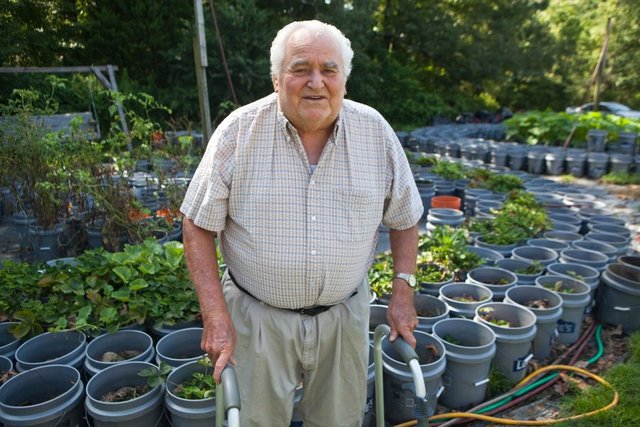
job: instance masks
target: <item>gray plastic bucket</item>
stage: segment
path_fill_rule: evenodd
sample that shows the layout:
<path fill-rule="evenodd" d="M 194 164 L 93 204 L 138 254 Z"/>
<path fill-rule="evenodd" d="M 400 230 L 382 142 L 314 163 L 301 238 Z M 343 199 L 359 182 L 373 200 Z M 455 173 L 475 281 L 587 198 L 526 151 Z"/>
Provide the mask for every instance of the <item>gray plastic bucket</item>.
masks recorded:
<path fill-rule="evenodd" d="M 375 329 L 378 325 L 383 324 L 387 324 L 386 316 L 388 307 L 386 305 L 378 304 L 370 304 L 369 329 L 369 333 L 371 342 L 373 342 L 373 338 Z"/>
<path fill-rule="evenodd" d="M 626 264 L 618 263 L 609 264 L 602 274 L 602 278 L 601 285 L 597 294 L 596 308 L 595 313 L 598 320 L 604 323 L 612 325 L 621 325 L 625 333 L 630 334 L 640 329 L 640 269 Z"/>
<path fill-rule="evenodd" d="M 583 237 L 580 233 L 556 230 L 552 230 L 543 233 L 543 237 L 550 239 L 559 240 L 567 243 L 570 245 L 572 242 L 583 239 Z"/>
<path fill-rule="evenodd" d="M 604 269 L 609 262 L 609 257 L 604 254 L 590 250 L 576 249 L 571 248 L 565 250 L 560 253 L 559 261 L 562 263 L 570 263 L 579 264 L 591 267 L 600 272 Z"/>
<path fill-rule="evenodd" d="M 429 235 L 436 227 L 448 225 L 455 228 L 459 226 L 463 223 L 465 218 L 463 212 L 457 209 L 439 208 L 430 208 L 426 217 L 427 223 L 426 228 Z"/>
<path fill-rule="evenodd" d="M 616 255 L 623 255 L 627 253 L 628 247 L 631 239 L 620 235 L 605 233 L 597 233 L 590 231 L 585 235 L 585 240 L 591 241 L 600 242 L 609 244 L 613 246 L 617 249 Z"/>
<path fill-rule="evenodd" d="M 517 278 L 517 286 L 534 284 L 536 278 L 543 274 L 544 270 L 544 266 L 540 265 L 540 271 L 534 274 L 517 272 L 525 270 L 534 266 L 533 262 L 521 259 L 506 258 L 502 260 L 499 260 L 496 264 L 497 267 L 507 270 L 515 274 Z"/>
<path fill-rule="evenodd" d="M 594 298 L 597 289 L 600 282 L 600 272 L 594 268 L 586 265 L 575 263 L 555 263 L 548 266 L 547 267 L 548 274 L 569 277 L 583 281 L 589 286 L 592 299 Z"/>
<path fill-rule="evenodd" d="M 570 243 L 563 241 L 554 239 L 542 238 L 535 238 L 527 240 L 527 246 L 542 247 L 554 250 L 554 251 L 559 252 L 570 247 Z"/>
<path fill-rule="evenodd" d="M 0 389 L 0 421 L 5 427 L 30 426 L 84 426 L 83 416 L 82 399 L 84 395 L 84 387 L 77 369 L 67 365 L 58 365 L 52 364 L 34 368 L 9 379 Z"/>
<path fill-rule="evenodd" d="M 190 321 L 186 321 L 173 324 L 169 324 L 161 322 L 155 322 L 150 326 L 149 330 L 150 334 L 153 338 L 156 341 L 169 334 L 178 330 L 189 328 L 198 327 L 202 327 L 202 322 L 197 320 Z"/>
<path fill-rule="evenodd" d="M 416 329 L 427 333 L 431 333 L 433 324 L 434 324 L 438 321 L 449 317 L 449 308 L 447 304 L 436 297 L 431 295 L 421 294 L 417 293 L 414 297 L 414 305 L 417 313 L 418 323 Z"/>
<path fill-rule="evenodd" d="M 84 369 L 86 374 L 90 377 L 94 375 L 101 370 L 114 365 L 128 361 L 138 361 L 151 362 L 155 354 L 152 338 L 144 332 L 135 330 L 121 330 L 114 333 L 109 333 L 101 335 L 89 342 L 86 349 L 86 355 L 84 363 Z M 108 362 L 102 361 L 102 357 L 105 352 L 113 352 L 117 353 L 124 351 L 136 351 L 140 354 L 124 361 L 118 361 Z"/>
<path fill-rule="evenodd" d="M 489 380 L 491 364 L 496 352 L 495 333 L 488 327 L 472 320 L 466 319 L 445 319 L 436 323 L 433 328 L 433 335 L 441 340 L 444 345 L 447 365 L 442 377 L 445 388 L 438 402 L 451 409 L 464 409 L 484 401 Z"/>
<path fill-rule="evenodd" d="M 213 374 L 213 370 L 205 367 L 197 361 L 191 361 L 180 366 L 173 370 L 167 377 L 164 404 L 169 414 L 170 422 L 173 427 L 207 427 L 215 425 L 216 405 L 215 395 L 209 398 L 199 399 L 187 399 L 179 397 L 174 393 L 176 387 L 191 378 L 194 373 Z"/>
<path fill-rule="evenodd" d="M 483 236 L 477 236 L 474 240 L 474 244 L 479 247 L 486 248 L 493 250 L 500 253 L 504 258 L 511 256 L 511 251 L 518 245 L 514 244 L 506 245 L 500 244 L 496 244 L 486 243 L 482 237 Z"/>
<path fill-rule="evenodd" d="M 572 243 L 572 247 L 576 249 L 596 251 L 605 255 L 609 258 L 609 262 L 614 262 L 617 257 L 617 248 L 609 244 L 603 242 L 599 242 L 587 240 L 580 240 Z"/>
<path fill-rule="evenodd" d="M 203 328 L 186 328 L 169 333 L 159 340 L 156 345 L 156 363 L 164 362 L 175 368 L 185 363 L 200 359 L 204 353 L 201 347 L 201 343 Z"/>
<path fill-rule="evenodd" d="M 142 396 L 123 402 L 105 402 L 101 400 L 102 396 L 126 386 L 138 386 L 146 383 L 146 379 L 137 374 L 142 370 L 148 368 L 158 368 L 149 362 L 125 362 L 101 370 L 88 381 L 86 388 L 85 408 L 92 421 L 93 427 L 153 427 L 159 425 L 163 416 L 163 404 L 164 386 L 160 385 L 153 388 Z"/>
<path fill-rule="evenodd" d="M 82 333 L 78 331 L 64 331 L 62 332 L 49 332 L 38 335 L 24 342 L 17 350 L 15 354 L 16 364 L 16 369 L 20 372 L 42 366 L 55 364 L 72 366 L 77 369 L 81 368 L 85 357 L 86 341 L 86 336 Z"/>
<path fill-rule="evenodd" d="M 493 294 L 490 289 L 482 285 L 477 284 L 456 282 L 443 286 L 440 290 L 440 294 L 439 299 L 446 303 L 452 316 L 472 319 L 475 314 L 475 310 L 478 306 L 483 304 L 492 300 Z M 461 301 L 458 297 L 467 297 L 470 301 Z"/>
<path fill-rule="evenodd" d="M 580 335 L 582 323 L 585 316 L 585 312 L 588 312 L 591 301 L 590 288 L 586 283 L 567 276 L 547 275 L 539 277 L 536 281 L 536 286 L 547 287 L 544 285 L 551 285 L 559 281 L 572 290 L 572 292 L 559 292 L 555 291 L 563 300 L 562 304 L 563 308 L 561 318 L 557 320 L 558 328 L 558 338 L 557 342 L 564 344 L 570 345 L 576 342 Z"/>
<path fill-rule="evenodd" d="M 12 371 L 13 369 L 13 363 L 11 359 L 7 357 L 3 356 L 0 355 L 0 374 L 8 371 Z"/>
<path fill-rule="evenodd" d="M 433 283 L 425 282 L 419 283 L 419 292 L 422 294 L 429 295 L 437 297 L 442 286 L 452 283 L 454 279 L 454 274 L 452 273 L 450 278 L 441 282 Z"/>
<path fill-rule="evenodd" d="M 617 257 L 617 262 L 619 263 L 628 265 L 633 267 L 640 268 L 640 255 L 625 255 Z"/>
<path fill-rule="evenodd" d="M 498 252 L 492 249 L 475 246 L 467 245 L 466 249 L 478 255 L 483 261 L 483 265 L 489 266 L 493 266 L 499 260 L 504 258 L 504 256 Z"/>
<path fill-rule="evenodd" d="M 496 354 L 493 361 L 493 366 L 510 381 L 514 383 L 520 381 L 525 375 L 527 366 L 532 357 L 532 344 L 537 332 L 535 314 L 528 309 L 523 307 L 503 302 L 491 302 L 479 306 L 476 310 L 475 321 L 492 329 L 496 336 Z M 509 321 L 510 327 L 496 325 L 482 318 L 482 314 L 487 310 L 491 310 L 492 315 L 499 319 Z"/>
<path fill-rule="evenodd" d="M 386 418 L 394 425 L 415 419 L 415 395 L 413 391 L 413 376 L 410 369 L 403 361 L 386 337 L 382 341 L 383 372 L 384 382 L 384 405 Z M 428 402 L 428 416 L 434 415 L 438 399 L 444 389 L 442 383 L 442 375 L 446 368 L 445 348 L 440 340 L 426 333 L 419 331 L 413 331 L 417 342 L 416 349 L 426 387 L 426 391 Z M 426 359 L 429 355 L 427 346 L 435 348 L 438 354 L 433 361 Z"/>
<path fill-rule="evenodd" d="M 512 253 L 512 259 L 520 259 L 531 262 L 538 262 L 546 266 L 556 261 L 558 257 L 558 253 L 552 249 L 538 246 L 521 246 L 514 249 Z"/>
<path fill-rule="evenodd" d="M 533 285 L 516 286 L 508 290 L 505 297 L 505 302 L 522 306 L 527 308 L 536 315 L 536 325 L 537 331 L 532 344 L 534 357 L 538 360 L 543 360 L 550 356 L 552 346 L 557 335 L 557 320 L 562 316 L 562 298 L 555 292 Z M 531 307 L 531 301 L 547 300 L 548 308 L 539 308 Z"/>
<path fill-rule="evenodd" d="M 501 301 L 504 297 L 507 289 L 517 284 L 517 276 L 513 273 L 507 270 L 498 267 L 482 266 L 470 270 L 467 275 L 466 282 L 476 284 L 482 285 L 488 288 L 493 292 L 493 301 Z M 502 281 L 506 283 L 496 283 Z"/>
<path fill-rule="evenodd" d="M 13 360 L 16 351 L 20 345 L 20 340 L 16 339 L 14 335 L 8 330 L 13 326 L 18 324 L 18 322 L 2 322 L 0 325 L 0 355 L 7 357 Z"/>

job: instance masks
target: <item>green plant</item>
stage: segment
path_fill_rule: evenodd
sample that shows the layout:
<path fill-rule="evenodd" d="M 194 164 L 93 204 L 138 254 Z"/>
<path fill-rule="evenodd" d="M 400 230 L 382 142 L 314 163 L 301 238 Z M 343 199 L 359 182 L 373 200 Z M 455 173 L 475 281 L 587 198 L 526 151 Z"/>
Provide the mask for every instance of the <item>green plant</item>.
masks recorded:
<path fill-rule="evenodd" d="M 640 173 L 622 172 L 610 172 L 602 177 L 601 181 L 607 184 L 622 185 L 636 185 L 640 184 Z"/>
<path fill-rule="evenodd" d="M 204 367 L 204 372 L 194 372 L 191 378 L 188 379 L 181 384 L 177 384 L 173 391 L 176 396 L 186 399 L 201 399 L 210 398 L 215 396 L 215 383 L 212 376 L 213 371 L 211 361 L 208 357 L 205 356 L 197 362 Z"/>
<path fill-rule="evenodd" d="M 510 327 L 510 322 L 504 319 L 496 318 L 494 313 L 494 309 L 491 307 L 483 307 L 479 310 L 479 314 L 482 319 L 497 326 Z"/>
<path fill-rule="evenodd" d="M 169 373 L 173 370 L 172 366 L 161 360 L 158 367 L 153 366 L 153 367 L 144 368 L 138 372 L 138 376 L 145 378 L 149 387 L 154 388 L 160 386 L 164 384 Z"/>
<path fill-rule="evenodd" d="M 378 297 L 390 294 L 392 290 L 393 266 L 393 262 L 391 256 L 388 254 L 381 254 L 377 256 L 375 261 L 368 271 L 368 277 L 370 286 L 372 290 Z"/>
<path fill-rule="evenodd" d="M 438 161 L 434 167 L 432 168 L 432 172 L 437 174 L 447 180 L 465 179 L 464 169 L 461 165 L 456 163 L 445 161 Z"/>
<path fill-rule="evenodd" d="M 460 278 L 462 274 L 480 265 L 482 261 L 478 255 L 468 249 L 469 234 L 467 230 L 463 228 L 455 228 L 448 226 L 439 226 L 434 229 L 429 236 L 422 237 L 419 243 L 419 263 L 433 263 L 440 267 L 445 271 L 453 273 L 456 277 Z"/>
<path fill-rule="evenodd" d="M 442 267 L 435 264 L 419 264 L 416 273 L 416 278 L 418 283 L 440 283 L 445 281 L 451 279 L 452 272 L 446 270 Z"/>
<path fill-rule="evenodd" d="M 530 266 L 523 268 L 515 269 L 513 273 L 527 275 L 536 274 L 540 274 L 544 270 L 545 266 L 539 262 L 538 261 L 534 261 Z"/>

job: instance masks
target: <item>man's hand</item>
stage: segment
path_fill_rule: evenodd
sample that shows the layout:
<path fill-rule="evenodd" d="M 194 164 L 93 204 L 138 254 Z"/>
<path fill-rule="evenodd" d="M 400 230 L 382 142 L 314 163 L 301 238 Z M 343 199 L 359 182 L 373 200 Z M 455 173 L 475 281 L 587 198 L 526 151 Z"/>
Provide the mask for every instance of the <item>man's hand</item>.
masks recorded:
<path fill-rule="evenodd" d="M 391 300 L 387 310 L 387 320 L 390 327 L 390 334 L 389 339 L 392 343 L 399 335 L 410 345 L 415 348 L 416 344 L 416 340 L 413 333 L 418 324 L 417 316 L 414 303 L 414 290 L 410 287 L 401 279 L 394 279 Z"/>
<path fill-rule="evenodd" d="M 213 376 L 218 385 L 221 381 L 221 373 L 228 363 L 235 363 L 232 356 L 236 343 L 236 333 L 230 315 L 226 309 L 203 316 L 203 333 L 201 343 L 201 348 L 210 357 L 214 370 Z"/>

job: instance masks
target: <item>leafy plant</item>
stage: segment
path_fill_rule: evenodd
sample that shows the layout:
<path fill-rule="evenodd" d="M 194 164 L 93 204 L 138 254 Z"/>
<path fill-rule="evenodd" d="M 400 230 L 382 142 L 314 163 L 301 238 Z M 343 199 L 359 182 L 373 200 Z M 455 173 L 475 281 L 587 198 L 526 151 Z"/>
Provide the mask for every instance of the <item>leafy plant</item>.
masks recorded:
<path fill-rule="evenodd" d="M 430 236 L 424 236 L 419 243 L 419 262 L 432 263 L 440 267 L 445 271 L 453 273 L 459 278 L 468 271 L 482 264 L 481 258 L 476 254 L 467 248 L 469 237 L 468 231 L 463 228 L 455 228 L 448 226 L 438 226 L 432 231 Z"/>
<path fill-rule="evenodd" d="M 392 290 L 393 266 L 393 260 L 389 254 L 381 254 L 377 256 L 375 261 L 368 271 L 368 278 L 371 289 L 378 297 L 390 294 Z"/>
<path fill-rule="evenodd" d="M 529 275 L 542 273 L 543 269 L 544 271 L 545 266 L 538 261 L 534 261 L 533 260 L 532 265 L 522 268 L 516 269 L 515 268 L 514 273 L 518 274 Z"/>
<path fill-rule="evenodd" d="M 462 165 L 456 163 L 445 161 L 438 161 L 434 167 L 432 168 L 432 172 L 439 175 L 445 179 L 448 180 L 464 179 L 465 175 L 464 170 Z"/>
<path fill-rule="evenodd" d="M 192 377 L 180 384 L 177 384 L 173 391 L 176 396 L 186 399 L 204 399 L 214 397 L 215 393 L 215 384 L 212 373 L 213 371 L 211 361 L 209 357 L 205 356 L 197 362 L 204 367 L 204 372 L 194 372 Z"/>
<path fill-rule="evenodd" d="M 488 322 L 498 326 L 506 327 L 510 327 L 511 325 L 509 321 L 495 317 L 494 309 L 491 307 L 484 307 L 479 310 L 479 314 L 482 319 Z"/>
<path fill-rule="evenodd" d="M 435 264 L 419 264 L 416 273 L 416 278 L 418 283 L 440 283 L 452 278 L 452 272 L 447 270 L 442 267 Z"/>
<path fill-rule="evenodd" d="M 640 184 L 640 173 L 622 172 L 611 172 L 604 175 L 601 179 L 601 181 L 607 184 L 622 185 L 636 185 Z"/>
<path fill-rule="evenodd" d="M 165 362 L 160 360 L 158 367 L 153 366 L 153 367 L 144 368 L 138 372 L 138 376 L 142 377 L 146 379 L 148 385 L 153 388 L 163 385 L 166 381 L 168 374 L 172 371 L 173 367 Z"/>

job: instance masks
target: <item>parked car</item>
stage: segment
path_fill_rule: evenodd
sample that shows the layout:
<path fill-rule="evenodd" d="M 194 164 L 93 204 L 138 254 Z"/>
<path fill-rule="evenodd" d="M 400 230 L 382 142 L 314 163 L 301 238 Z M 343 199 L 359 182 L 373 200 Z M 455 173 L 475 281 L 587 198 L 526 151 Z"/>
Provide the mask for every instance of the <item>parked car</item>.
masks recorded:
<path fill-rule="evenodd" d="M 634 110 L 623 104 L 615 102 L 599 102 L 599 112 L 612 114 L 628 118 L 636 119 L 640 119 L 640 111 Z M 567 107 L 565 111 L 571 114 L 576 114 L 594 111 L 594 104 L 591 102 L 575 107 Z"/>

